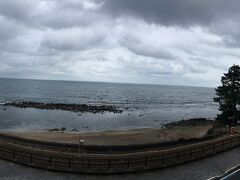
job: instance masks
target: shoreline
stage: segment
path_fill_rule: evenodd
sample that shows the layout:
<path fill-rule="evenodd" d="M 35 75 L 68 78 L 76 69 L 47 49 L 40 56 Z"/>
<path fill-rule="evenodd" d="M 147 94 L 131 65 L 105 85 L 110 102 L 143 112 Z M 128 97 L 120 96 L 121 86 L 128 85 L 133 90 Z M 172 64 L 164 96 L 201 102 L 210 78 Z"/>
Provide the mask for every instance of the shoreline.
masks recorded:
<path fill-rule="evenodd" d="M 215 154 L 239 146 L 240 142 L 240 137 L 239 130 L 231 136 L 227 135 L 219 136 L 215 139 L 209 133 L 212 124 L 206 124 L 198 125 L 203 120 L 199 119 L 198 123 L 192 123 L 193 120 L 185 121 L 181 121 L 181 123 L 174 124 L 169 128 L 157 128 L 139 129 L 120 131 L 113 131 L 78 133 L 50 132 L 44 132 L 40 133 L 34 132 L 30 133 L 4 132 L 0 132 L 0 158 L 17 163 L 33 167 L 46 169 L 54 171 L 59 171 L 75 173 L 101 174 L 122 173 L 127 173 L 147 170 L 158 169 L 183 163 L 195 160 Z"/>
<path fill-rule="evenodd" d="M 83 113 L 79 112 L 79 113 L 69 111 L 59 110 L 50 110 L 31 108 L 22 108 L 10 106 L 4 106 L 0 105 L 0 114 L 2 118 L 2 122 L 1 130 L 16 130 L 21 132 L 34 131 L 46 131 L 50 130 L 53 131 L 76 132 L 90 132 L 94 131 L 117 130 L 124 130 L 142 128 L 161 128 L 164 124 L 175 121 L 179 121 L 183 119 L 197 118 L 201 117 L 211 119 L 216 115 L 206 112 L 206 108 L 200 109 L 196 108 L 192 109 L 192 108 L 185 109 L 176 107 L 176 109 L 158 107 L 152 109 L 148 107 L 141 109 L 123 109 L 123 113 L 114 113 L 110 112 L 98 113 L 91 113 L 87 112 Z M 194 113 L 194 112 L 198 111 L 198 114 Z"/>
<path fill-rule="evenodd" d="M 114 132 L 123 131 L 132 131 L 144 129 L 169 129 L 179 127 L 197 126 L 208 126 L 213 125 L 213 121 L 212 119 L 204 118 L 192 118 L 190 119 L 174 121 L 163 124 L 162 125 L 161 127 L 144 127 L 128 129 L 120 129 L 108 130 L 90 131 L 84 131 L 84 133 L 93 132 L 105 132 L 110 131 Z M 45 131 L 37 131 L 40 132 L 53 132 L 70 133 L 82 133 L 81 131 L 76 128 L 75 128 L 70 131 L 68 129 L 68 132 L 66 127 L 59 127 L 61 128 L 54 127 L 56 128 L 48 129 Z"/>
<path fill-rule="evenodd" d="M 114 130 L 106 131 L 84 132 L 65 132 L 64 128 L 55 131 L 53 130 L 44 131 L 36 132 L 27 132 L 5 131 L 4 133 L 15 136 L 18 136 L 24 138 L 53 142 L 73 143 L 78 144 L 80 139 L 84 140 L 84 144 L 89 145 L 131 145 L 131 144 L 135 145 L 149 143 L 162 143 L 162 144 L 181 141 L 187 141 L 193 139 L 200 139 L 210 135 L 209 133 L 212 127 L 212 121 L 201 118 L 199 119 L 192 119 L 176 122 L 169 123 L 165 125 L 165 128 L 142 128 L 126 130 Z"/>

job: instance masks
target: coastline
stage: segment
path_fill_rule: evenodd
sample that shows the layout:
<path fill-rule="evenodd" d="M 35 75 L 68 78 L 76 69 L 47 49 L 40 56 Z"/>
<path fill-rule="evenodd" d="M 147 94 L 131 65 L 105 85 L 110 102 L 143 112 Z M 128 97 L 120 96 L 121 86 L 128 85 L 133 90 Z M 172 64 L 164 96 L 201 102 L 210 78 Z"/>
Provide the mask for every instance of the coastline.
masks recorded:
<path fill-rule="evenodd" d="M 207 110 L 204 106 L 203 109 L 196 108 L 182 109 L 161 108 L 153 109 L 133 109 L 125 110 L 121 113 L 113 113 L 109 112 L 101 113 L 79 113 L 67 111 L 59 110 L 49 110 L 30 108 L 21 108 L 10 106 L 4 106 L 0 105 L 0 109 L 1 125 L 0 130 L 10 131 L 29 132 L 29 131 L 33 132 L 37 131 L 39 132 L 51 130 L 55 131 L 65 129 L 64 133 L 65 132 L 93 132 L 97 131 L 120 130 L 124 130 L 144 128 L 160 128 L 169 123 L 175 121 L 181 121 L 182 119 L 201 118 L 212 119 L 215 115 L 206 113 Z M 196 112 L 198 109 L 198 114 L 191 114 L 192 112 Z M 185 115 L 190 114 L 192 115 Z"/>
<path fill-rule="evenodd" d="M 190 126 L 188 127 L 183 127 L 168 129 L 159 129 L 151 128 L 130 130 L 116 131 L 91 132 L 76 133 L 66 132 L 68 133 L 56 132 L 27 132 L 23 133 L 11 132 L 3 132 L 6 134 L 31 139 L 46 141 L 51 142 L 55 142 L 72 143 L 76 144 L 79 142 L 79 138 L 84 140 L 85 145 L 128 145 L 133 144 L 156 143 L 163 143 L 181 140 L 198 139 L 204 137 L 207 133 L 211 126 Z"/>
<path fill-rule="evenodd" d="M 165 125 L 165 128 L 143 128 L 127 130 L 98 131 L 96 132 L 65 132 L 63 128 L 55 131 L 29 132 L 3 131 L 3 133 L 14 136 L 35 140 L 45 141 L 49 142 L 70 143 L 78 144 L 80 139 L 84 140 L 84 144 L 89 145 L 134 145 L 150 143 L 159 143 L 161 144 L 173 142 L 177 142 L 181 140 L 187 141 L 193 139 L 200 139 L 206 137 L 212 127 L 212 121 L 205 119 L 192 119 L 188 120 L 169 123 Z"/>
<path fill-rule="evenodd" d="M 115 153 L 111 152 L 99 153 L 87 153 L 79 146 L 75 146 L 75 151 L 71 151 L 70 146 L 66 144 L 61 147 L 57 147 L 55 143 L 47 143 L 53 145 L 55 149 L 46 146 L 42 146 L 37 141 L 20 138 L 17 139 L 11 136 L 5 136 L 0 134 L 1 141 L 0 142 L 0 158 L 17 163 L 37 168 L 47 169 L 53 171 L 59 171 L 75 173 L 102 174 L 122 173 L 126 173 L 149 170 L 158 169 L 184 163 L 217 154 L 219 153 L 239 146 L 240 142 L 240 137 L 239 133 L 230 136 L 226 136 L 200 142 L 172 148 L 164 149 L 160 149 L 156 148 L 151 150 L 129 152 Z M 148 144 L 144 145 L 148 147 Z"/>
<path fill-rule="evenodd" d="M 165 128 L 147 128 L 127 130 L 119 130 L 95 132 L 66 132 L 62 131 L 58 132 L 26 132 L 24 133 L 13 131 L 0 132 L 0 158 L 17 163 L 33 167 L 46 169 L 54 171 L 58 171 L 78 173 L 99 174 L 124 173 L 158 169 L 183 163 L 191 161 L 215 154 L 239 146 L 240 142 L 240 134 L 238 133 L 230 136 L 226 134 L 221 135 L 214 139 L 211 133 L 212 125 L 212 121 L 206 119 L 201 118 L 197 119 L 192 119 L 165 124 Z"/>

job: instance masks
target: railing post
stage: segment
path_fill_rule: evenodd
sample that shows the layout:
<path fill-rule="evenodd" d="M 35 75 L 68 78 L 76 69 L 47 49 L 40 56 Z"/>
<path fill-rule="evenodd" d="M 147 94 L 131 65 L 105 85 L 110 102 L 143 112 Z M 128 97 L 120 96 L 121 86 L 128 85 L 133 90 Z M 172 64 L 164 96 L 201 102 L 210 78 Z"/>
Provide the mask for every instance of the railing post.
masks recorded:
<path fill-rule="evenodd" d="M 15 158 L 15 150 L 13 148 L 13 158 L 15 161 L 16 156 Z"/>
<path fill-rule="evenodd" d="M 52 165 L 52 157 L 49 157 L 49 167 L 53 166 Z"/>
<path fill-rule="evenodd" d="M 112 161 L 108 160 L 108 171 L 110 171 L 111 162 Z"/>
<path fill-rule="evenodd" d="M 148 158 L 146 157 L 145 159 L 144 168 L 147 168 L 147 164 Z"/>
<path fill-rule="evenodd" d="M 71 159 L 69 158 L 68 163 L 68 167 L 70 171 L 71 168 Z"/>
<path fill-rule="evenodd" d="M 30 154 L 30 164 L 32 164 L 32 154 Z"/>
<path fill-rule="evenodd" d="M 162 165 L 165 166 L 165 155 L 162 155 Z"/>
<path fill-rule="evenodd" d="M 90 159 L 88 159 L 88 168 L 89 172 L 90 170 L 91 166 L 90 168 L 91 164 L 90 163 Z"/>

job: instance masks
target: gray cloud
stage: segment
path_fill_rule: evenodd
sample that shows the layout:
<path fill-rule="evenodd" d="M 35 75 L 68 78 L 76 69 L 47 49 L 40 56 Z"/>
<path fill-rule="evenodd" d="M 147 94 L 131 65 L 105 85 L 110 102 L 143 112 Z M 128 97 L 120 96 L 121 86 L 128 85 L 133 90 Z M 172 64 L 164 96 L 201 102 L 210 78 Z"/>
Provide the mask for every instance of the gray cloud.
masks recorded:
<path fill-rule="evenodd" d="M 240 10 L 239 12 L 240 5 L 240 1 L 231 0 L 227 1 L 223 0 L 198 0 L 194 1 L 190 0 L 147 0 L 149 1 L 141 0 L 120 0 L 122 1 L 114 0 L 104 0 L 104 4 L 103 9 L 106 13 L 116 18 L 123 17 L 132 17 L 144 20 L 148 23 L 161 24 L 161 25 L 170 27 L 173 26 L 178 26 L 183 28 L 187 28 L 195 26 L 201 26 L 207 28 L 211 31 L 216 34 L 220 34 L 224 39 L 225 43 L 229 46 L 239 46 L 240 38 L 240 34 L 238 30 L 240 26 L 239 20 L 240 18 Z"/>
<path fill-rule="evenodd" d="M 19 35 L 21 33 L 23 33 L 24 29 L 24 27 L 23 27 L 16 22 L 17 21 L 7 19 L 6 17 L 0 16 L 0 26 L 1 24 L 0 33 L 0 37 L 1 41 L 3 41 L 13 39 Z"/>
<path fill-rule="evenodd" d="M 151 57 L 159 59 L 164 59 L 169 60 L 177 58 L 169 51 L 165 48 L 157 47 L 152 44 L 151 48 L 148 43 L 144 42 L 141 38 L 132 36 L 128 34 L 124 37 L 124 38 L 120 40 L 121 45 L 122 45 L 127 48 L 132 52 L 138 55 L 144 56 L 147 57 Z"/>
<path fill-rule="evenodd" d="M 103 7 L 105 11 L 115 16 L 135 16 L 143 19 L 149 22 L 158 23 L 166 25 L 178 25 L 182 26 L 203 25 L 207 25 L 215 21 L 218 21 L 222 19 L 227 17 L 231 18 L 239 15 L 239 9 L 240 3 L 239 1 L 231 0 L 227 1 L 223 0 L 198 0 L 194 1 L 190 0 L 147 0 L 149 1 L 143 0 L 105 0 L 105 3 Z"/>
<path fill-rule="evenodd" d="M 21 1 L 14 0 L 0 1 L 0 77 L 12 77 L 79 80 L 106 81 L 146 83 L 155 83 L 215 86 L 220 76 L 231 64 L 240 64 L 240 34 L 238 30 L 240 26 L 239 3 L 235 1 L 214 0 L 210 1 L 204 0 L 177 0 L 69 0 L 25 0 Z"/>
<path fill-rule="evenodd" d="M 70 28 L 72 29 L 66 29 L 55 31 L 51 31 L 47 33 L 46 34 L 41 44 L 41 47 L 47 49 L 53 49 L 62 51 L 83 50 L 94 47 L 100 45 L 106 36 L 105 32 L 99 28 L 97 30 L 96 28 L 90 29 L 74 28 Z"/>
<path fill-rule="evenodd" d="M 32 10 L 36 9 L 36 4 L 38 4 L 39 3 L 34 3 L 34 1 L 30 0 L 24 0 L 20 1 L 12 0 L 3 1 L 5 0 L 1 1 L 0 2 L 0 14 L 9 18 L 10 19 L 18 20 L 21 21 L 25 21 L 28 17 Z"/>

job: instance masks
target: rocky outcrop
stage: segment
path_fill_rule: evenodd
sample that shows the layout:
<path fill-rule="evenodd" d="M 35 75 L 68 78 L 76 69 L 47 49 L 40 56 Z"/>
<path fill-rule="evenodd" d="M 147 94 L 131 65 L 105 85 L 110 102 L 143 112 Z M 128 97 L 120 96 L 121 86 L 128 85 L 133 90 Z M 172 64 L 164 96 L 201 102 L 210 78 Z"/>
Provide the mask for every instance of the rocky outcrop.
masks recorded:
<path fill-rule="evenodd" d="M 122 110 L 117 109 L 115 106 L 107 105 L 95 105 L 77 104 L 73 104 L 55 103 L 47 103 L 29 102 L 22 101 L 20 102 L 13 102 L 7 103 L 3 106 L 12 106 L 22 108 L 35 108 L 39 109 L 56 110 L 63 110 L 75 112 L 79 112 L 84 113 L 84 112 L 95 113 L 114 112 L 112 113 L 122 113 Z"/>
<path fill-rule="evenodd" d="M 205 118 L 194 118 L 192 119 L 184 120 L 173 122 L 168 123 L 164 125 L 164 126 L 168 128 L 177 127 L 195 126 L 211 125 L 213 124 L 213 121 Z"/>

